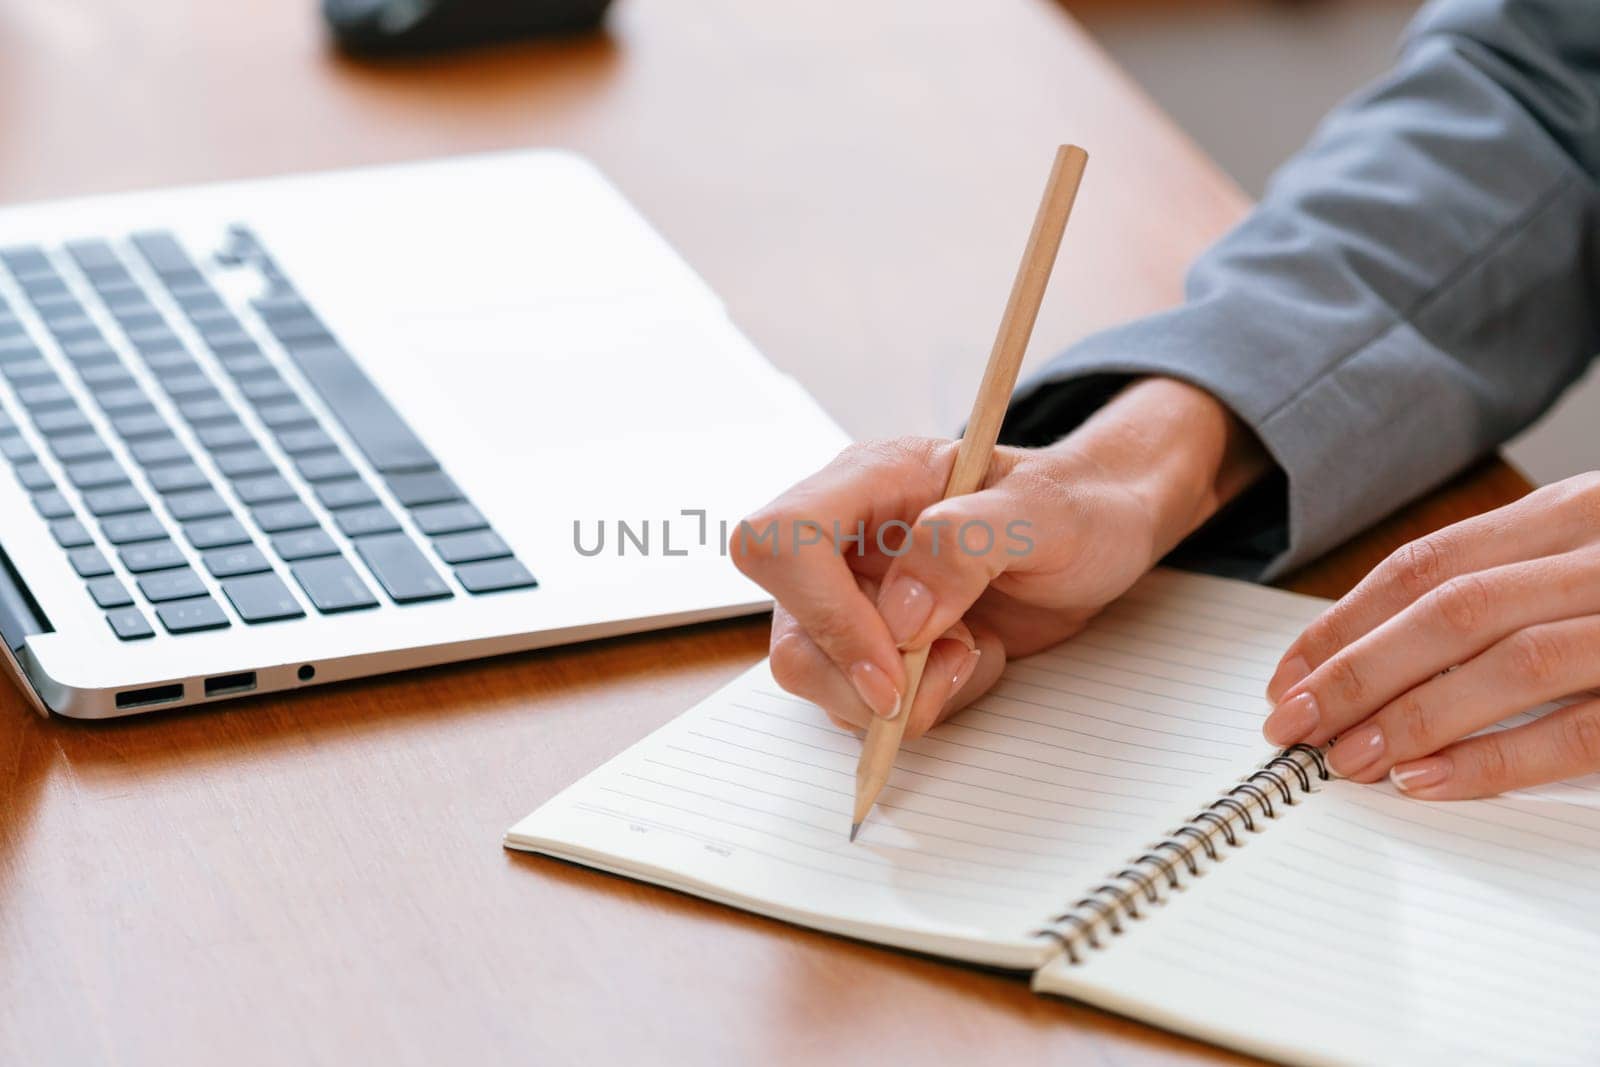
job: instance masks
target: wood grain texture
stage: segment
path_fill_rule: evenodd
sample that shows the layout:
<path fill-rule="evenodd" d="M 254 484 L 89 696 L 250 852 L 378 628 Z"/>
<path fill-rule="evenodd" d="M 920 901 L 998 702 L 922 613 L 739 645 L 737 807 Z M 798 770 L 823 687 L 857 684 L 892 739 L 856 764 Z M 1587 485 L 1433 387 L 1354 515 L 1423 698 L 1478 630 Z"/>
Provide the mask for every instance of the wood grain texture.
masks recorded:
<path fill-rule="evenodd" d="M 842 941 L 498 847 L 503 828 L 583 773 L 731 678 L 765 651 L 764 623 L 754 620 L 533 654 L 192 713 L 94 725 L 36 719 L 13 692 L 0 690 L 0 1062 L 23 1064 L 539 1064 L 630 1062 L 1158 1064 L 1240 1062 L 1236 1057 L 1059 1000 L 1034 997 L 1021 980 Z M 1036 336 L 1058 342 L 1178 299 L 1184 264 L 1246 208 L 1244 198 L 1046 1 L 624 0 L 607 36 L 365 69 L 327 54 L 309 1 L 238 6 L 199 0 L 53 0 L 0 6 L 0 199 L 7 201 L 538 144 L 572 146 L 594 157 L 716 287 L 756 342 L 859 435 L 951 428 L 971 396 L 1037 188 L 1040 153 L 1067 139 L 1093 147 L 1096 166 Z M 1511 498 L 1524 487 L 1494 466 L 1298 579 L 1302 588 L 1335 592 L 1407 533 Z"/>

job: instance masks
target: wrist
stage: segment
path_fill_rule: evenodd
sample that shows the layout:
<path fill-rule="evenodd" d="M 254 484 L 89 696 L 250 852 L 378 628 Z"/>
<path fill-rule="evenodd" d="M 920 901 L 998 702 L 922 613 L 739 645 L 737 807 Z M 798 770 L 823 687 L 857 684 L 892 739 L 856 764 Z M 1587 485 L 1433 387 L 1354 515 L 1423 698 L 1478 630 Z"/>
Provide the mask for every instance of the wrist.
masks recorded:
<path fill-rule="evenodd" d="M 1088 464 L 1144 502 L 1153 534 L 1154 563 L 1266 472 L 1270 461 L 1256 436 L 1223 403 L 1204 390 L 1172 378 L 1152 377 L 1132 382 L 1074 431 L 1046 450 Z"/>

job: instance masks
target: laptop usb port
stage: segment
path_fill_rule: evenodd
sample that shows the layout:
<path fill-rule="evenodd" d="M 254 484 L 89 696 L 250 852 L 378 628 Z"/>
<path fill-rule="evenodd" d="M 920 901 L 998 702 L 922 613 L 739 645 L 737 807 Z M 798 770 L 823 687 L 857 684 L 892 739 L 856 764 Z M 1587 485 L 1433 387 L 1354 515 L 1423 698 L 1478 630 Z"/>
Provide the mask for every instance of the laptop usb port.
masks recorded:
<path fill-rule="evenodd" d="M 184 691 L 183 683 L 172 684 L 119 692 L 115 698 L 115 704 L 118 709 L 130 709 L 176 702 L 182 698 Z"/>
<path fill-rule="evenodd" d="M 257 675 L 252 671 L 208 678 L 204 681 L 204 694 L 208 698 L 247 692 L 256 689 Z"/>

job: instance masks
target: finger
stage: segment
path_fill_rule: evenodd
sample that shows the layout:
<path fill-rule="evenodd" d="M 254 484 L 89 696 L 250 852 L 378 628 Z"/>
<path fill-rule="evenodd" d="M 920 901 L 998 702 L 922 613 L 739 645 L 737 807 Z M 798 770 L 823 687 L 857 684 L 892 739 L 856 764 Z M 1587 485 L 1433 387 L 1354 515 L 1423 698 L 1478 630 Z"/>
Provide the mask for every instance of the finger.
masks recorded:
<path fill-rule="evenodd" d="M 982 654 L 956 641 L 942 638 L 934 641 L 929 650 L 927 661 L 910 708 L 906 731 L 907 738 L 921 736 L 939 720 L 954 690 L 957 680 L 964 684 Z"/>
<path fill-rule="evenodd" d="M 1587 477 L 1571 479 L 1536 491 L 1510 505 L 1474 517 L 1407 544 L 1389 556 L 1353 589 L 1312 623 L 1286 650 L 1267 688 L 1268 699 L 1278 702 L 1283 694 L 1328 659 L 1407 606 L 1458 576 L 1565 551 L 1592 538 L 1600 480 Z"/>
<path fill-rule="evenodd" d="M 998 682 L 1006 665 L 1007 650 L 1000 637 L 993 632 L 978 627 L 973 630 L 977 638 L 976 659 L 969 659 L 958 672 L 952 684 L 952 690 L 936 719 L 941 722 L 968 706 L 990 690 Z"/>
<path fill-rule="evenodd" d="M 823 469 L 744 521 L 730 539 L 730 553 L 739 569 L 766 589 L 793 617 L 853 687 L 861 701 L 879 715 L 891 717 L 899 712 L 905 681 L 896 643 L 872 600 L 862 593 L 834 535 L 849 536 L 862 529 L 872 529 L 889 515 L 915 511 L 925 502 L 938 499 L 954 448 L 948 442 L 904 441 L 851 447 Z"/>
<path fill-rule="evenodd" d="M 1600 681 L 1600 665 L 1595 654 L 1600 648 L 1600 616 L 1589 616 L 1525 628 L 1504 638 L 1457 669 L 1433 678 L 1389 703 L 1369 719 L 1342 735 L 1329 753 L 1329 765 L 1336 773 L 1360 782 L 1377 782 L 1396 764 L 1419 759 L 1508 716 L 1589 687 Z"/>
<path fill-rule="evenodd" d="M 1009 569 L 1023 569 L 1036 564 L 1031 537 L 1018 531 L 1019 516 L 1028 515 L 1028 526 L 1050 525 L 1052 540 L 1069 541 L 1074 513 L 1038 500 L 1022 500 L 1014 483 L 1006 482 L 996 487 L 934 503 L 920 513 L 883 578 L 877 606 L 897 644 L 904 649 L 921 648 L 961 618 L 996 578 Z"/>
<path fill-rule="evenodd" d="M 1567 780 L 1600 771 L 1600 701 L 1591 700 L 1558 709 L 1526 725 L 1469 738 L 1423 759 L 1400 764 L 1390 773 L 1395 785 L 1406 795 L 1425 800 L 1451 800 L 1470 799 Z"/>
<path fill-rule="evenodd" d="M 774 680 L 785 690 L 820 707 L 836 724 L 849 729 L 865 729 L 874 713 L 862 700 L 853 686 L 791 616 L 780 607 L 775 610 L 769 665 Z"/>
<path fill-rule="evenodd" d="M 1319 745 L 1362 721 L 1385 704 L 1449 667 L 1462 663 L 1513 632 L 1545 622 L 1582 616 L 1600 609 L 1600 556 L 1585 550 L 1460 576 L 1436 588 L 1318 666 L 1309 676 L 1287 691 L 1264 725 L 1265 736 L 1276 744 L 1306 743 Z"/>

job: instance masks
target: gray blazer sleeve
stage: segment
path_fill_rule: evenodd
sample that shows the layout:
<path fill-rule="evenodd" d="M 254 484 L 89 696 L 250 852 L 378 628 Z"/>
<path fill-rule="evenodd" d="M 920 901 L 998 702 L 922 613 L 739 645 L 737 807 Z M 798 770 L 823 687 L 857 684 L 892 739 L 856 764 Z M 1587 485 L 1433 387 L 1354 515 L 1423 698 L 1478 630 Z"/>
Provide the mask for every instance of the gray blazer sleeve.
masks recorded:
<path fill-rule="evenodd" d="M 1007 441 L 1036 444 L 1055 439 L 1129 377 L 1158 373 L 1193 382 L 1219 397 L 1256 432 L 1282 470 L 1186 547 L 1190 555 L 1218 570 L 1268 579 L 1320 554 L 1479 458 L 1540 414 L 1600 350 L 1600 0 L 1435 0 L 1413 22 L 1396 69 L 1328 117 L 1305 149 L 1276 174 L 1258 208 L 1193 266 L 1182 307 L 1097 334 L 1063 354 L 1021 387 L 1006 422 Z"/>

